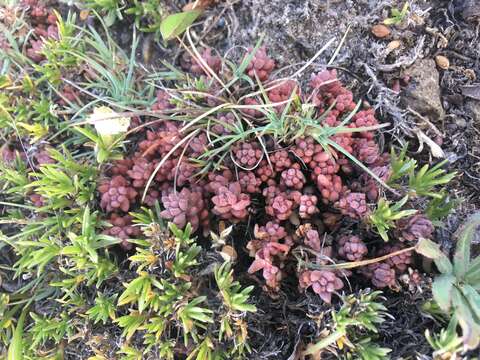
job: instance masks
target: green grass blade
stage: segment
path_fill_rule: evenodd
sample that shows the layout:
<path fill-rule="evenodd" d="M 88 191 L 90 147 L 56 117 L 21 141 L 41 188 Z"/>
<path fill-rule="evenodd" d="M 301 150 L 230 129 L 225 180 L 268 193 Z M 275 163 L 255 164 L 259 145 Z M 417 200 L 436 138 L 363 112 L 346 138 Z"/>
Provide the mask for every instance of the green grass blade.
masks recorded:
<path fill-rule="evenodd" d="M 25 308 L 21 314 L 16 327 L 15 328 L 11 344 L 10 345 L 8 351 L 7 360 L 23 360 L 23 340 L 24 324 L 28 309 L 29 308 Z"/>

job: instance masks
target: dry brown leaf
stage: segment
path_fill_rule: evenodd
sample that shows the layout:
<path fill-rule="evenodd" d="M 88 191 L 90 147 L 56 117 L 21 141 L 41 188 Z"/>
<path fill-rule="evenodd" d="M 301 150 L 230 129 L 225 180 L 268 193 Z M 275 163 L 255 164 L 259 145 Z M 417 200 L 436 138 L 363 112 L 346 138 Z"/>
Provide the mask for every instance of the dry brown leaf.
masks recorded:
<path fill-rule="evenodd" d="M 196 1 L 189 3 L 184 6 L 182 10 L 184 11 L 188 11 L 197 9 L 198 10 L 202 10 L 212 5 L 217 2 L 219 1 L 215 0 L 196 0 Z"/>

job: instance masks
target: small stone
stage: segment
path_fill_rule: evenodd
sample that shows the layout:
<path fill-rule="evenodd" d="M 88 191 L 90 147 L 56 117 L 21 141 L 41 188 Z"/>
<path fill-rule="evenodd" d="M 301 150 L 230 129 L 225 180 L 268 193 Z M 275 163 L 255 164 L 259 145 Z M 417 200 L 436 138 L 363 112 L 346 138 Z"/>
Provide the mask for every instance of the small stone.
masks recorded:
<path fill-rule="evenodd" d="M 230 245 L 227 245 L 223 246 L 221 251 L 220 254 L 225 261 L 228 261 L 235 262 L 237 258 L 237 253 L 235 249 L 231 246 Z"/>
<path fill-rule="evenodd" d="M 455 122 L 456 125 L 460 128 L 465 128 L 467 125 L 467 123 L 465 119 L 460 117 L 456 117 Z"/>
<path fill-rule="evenodd" d="M 388 51 L 390 52 L 399 48 L 401 45 L 402 44 L 400 40 L 392 40 L 387 46 Z"/>
<path fill-rule="evenodd" d="M 372 27 L 371 31 L 374 36 L 378 38 L 384 38 L 388 37 L 391 33 L 391 32 L 390 28 L 385 25 L 379 24 L 377 24 Z"/>
<path fill-rule="evenodd" d="M 80 16 L 79 16 L 81 21 L 86 21 L 88 19 L 90 12 L 89 10 L 85 9 L 86 10 L 81 10 L 80 12 Z"/>
<path fill-rule="evenodd" d="M 444 56 L 440 55 L 438 55 L 435 57 L 435 61 L 438 67 L 441 69 L 445 70 L 449 69 L 450 63 L 448 58 Z"/>
<path fill-rule="evenodd" d="M 411 80 L 405 90 L 404 103 L 408 106 L 419 113 L 435 121 L 442 120 L 445 114 L 441 101 L 441 95 L 439 75 L 434 59 L 422 59 L 416 61 L 414 65 L 407 69 L 405 73 Z"/>

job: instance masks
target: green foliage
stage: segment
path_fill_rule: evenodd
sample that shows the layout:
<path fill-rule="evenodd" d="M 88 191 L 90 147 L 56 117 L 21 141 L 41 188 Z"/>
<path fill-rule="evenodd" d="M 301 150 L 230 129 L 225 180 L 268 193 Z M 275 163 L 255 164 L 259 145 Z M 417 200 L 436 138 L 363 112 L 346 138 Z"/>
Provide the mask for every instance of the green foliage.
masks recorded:
<path fill-rule="evenodd" d="M 385 359 L 390 350 L 388 349 L 379 347 L 372 342 L 371 336 L 378 332 L 377 327 L 379 324 L 383 323 L 388 315 L 386 307 L 377 300 L 383 299 L 380 297 L 381 291 L 376 291 L 372 292 L 366 291 L 361 291 L 358 296 L 350 295 L 343 298 L 343 305 L 339 310 L 332 313 L 332 321 L 330 325 L 332 329 L 331 333 L 315 344 L 308 346 L 303 355 L 313 355 L 318 354 L 327 347 L 342 344 L 341 348 L 346 345 L 345 351 L 347 358 L 374 359 Z"/>
<path fill-rule="evenodd" d="M 418 211 L 413 209 L 408 209 L 408 205 L 410 205 L 412 200 L 418 197 L 429 197 L 431 198 L 425 211 L 426 215 L 433 221 L 439 224 L 440 220 L 449 214 L 457 203 L 449 198 L 445 190 L 437 188 L 448 183 L 456 176 L 456 172 L 448 173 L 440 167 L 446 164 L 446 160 L 430 168 L 429 165 L 425 165 L 417 172 L 417 161 L 406 156 L 407 150 L 407 144 L 398 153 L 392 148 L 390 155 L 390 162 L 391 172 L 387 182 L 391 186 L 396 189 L 400 189 L 405 195 L 399 200 L 393 203 L 387 200 L 383 197 L 380 197 L 376 207 L 368 217 L 367 223 L 373 227 L 385 242 L 389 240 L 388 231 L 396 227 L 396 222 L 400 219 L 414 215 Z"/>
<path fill-rule="evenodd" d="M 202 12 L 199 10 L 191 10 L 183 12 L 170 15 L 164 19 L 160 26 L 160 31 L 164 40 L 169 40 L 174 38 L 178 36 L 184 32 L 198 17 Z"/>
<path fill-rule="evenodd" d="M 391 148 L 390 157 L 391 174 L 388 180 L 388 184 L 395 184 L 395 182 L 399 180 L 406 175 L 412 172 L 416 168 L 417 164 L 416 160 L 410 158 L 405 155 L 408 149 L 408 143 L 399 151 L 398 156 L 393 147 Z"/>
<path fill-rule="evenodd" d="M 191 235 L 192 229 L 189 223 L 183 230 L 172 224 L 168 225 L 173 238 L 169 236 L 162 238 L 164 242 L 171 242 L 167 249 L 166 244 L 162 247 L 152 244 L 137 247 L 136 253 L 129 258 L 136 271 L 136 276 L 130 281 L 124 284 L 125 289 L 118 299 L 117 305 L 124 314 L 114 320 L 123 330 L 123 335 L 129 340 L 137 331 L 144 331 L 145 352 L 153 346 L 158 346 L 165 359 L 173 359 L 176 338 L 183 338 L 184 346 L 192 346 L 191 359 L 213 359 L 223 354 L 230 354 L 241 358 L 245 352 L 249 350 L 245 325 L 242 320 L 248 312 L 256 311 L 255 307 L 248 303 L 248 296 L 253 287 L 242 289 L 241 285 L 233 279 L 233 271 L 229 262 L 216 267 L 214 271 L 215 279 L 219 289 L 218 295 L 222 300 L 223 307 L 210 308 L 211 299 L 208 295 L 199 294 L 193 289 L 195 269 L 198 263 L 198 247 Z M 139 215 L 141 219 L 149 221 L 154 220 L 153 213 L 145 217 Z M 218 338 L 223 345 L 219 348 L 213 338 Z M 229 349 L 222 349 L 229 343 L 234 344 Z M 103 318 L 111 317 L 104 309 Z M 165 267 L 161 274 L 155 269 Z M 121 310 L 124 306 L 129 306 L 128 310 Z"/>
<path fill-rule="evenodd" d="M 454 316 L 452 317 L 447 328 L 440 330 L 440 334 L 430 334 L 430 331 L 427 329 L 425 333 L 425 337 L 434 351 L 433 358 L 438 359 L 436 358 L 447 359 L 456 358 L 456 356 L 462 352 L 463 348 L 463 343 L 462 338 L 458 335 L 456 330 L 458 323 Z"/>
<path fill-rule="evenodd" d="M 36 193 L 45 197 L 48 201 L 47 209 L 56 209 L 68 207 L 74 205 L 83 206 L 93 199 L 96 186 L 96 180 L 98 176 L 98 170 L 92 166 L 84 163 L 80 163 L 74 159 L 71 153 L 64 147 L 62 154 L 59 150 L 49 149 L 49 155 L 57 162 L 53 164 L 45 164 L 39 167 L 39 170 L 31 174 L 36 180 L 31 182 L 27 187 L 32 189 Z"/>
<path fill-rule="evenodd" d="M 23 355 L 23 345 L 24 323 L 27 315 L 27 311 L 25 308 L 21 315 L 15 328 L 11 343 L 9 347 L 7 356 L 7 360 L 23 360 L 24 356 Z"/>
<path fill-rule="evenodd" d="M 456 176 L 456 172 L 448 173 L 443 169 L 440 168 L 447 163 L 447 159 L 430 168 L 429 165 L 425 165 L 417 172 L 411 171 L 409 174 L 409 189 L 413 196 L 427 196 L 435 198 L 442 198 L 441 194 L 434 190 L 435 187 L 439 185 L 444 185 L 451 181 Z"/>
<path fill-rule="evenodd" d="M 405 204 L 408 200 L 408 196 L 406 196 L 391 206 L 389 202 L 382 198 L 381 197 L 375 210 L 369 217 L 369 223 L 374 226 L 379 235 L 380 235 L 385 242 L 389 240 L 388 234 L 388 230 L 394 227 L 394 222 L 402 218 L 410 216 L 416 213 L 417 211 L 412 209 L 406 210 L 400 210 Z"/>
<path fill-rule="evenodd" d="M 155 36 L 158 37 L 160 33 L 160 29 L 162 20 L 165 16 L 164 5 L 161 0 L 133 0 L 132 6 L 127 9 L 124 13 L 134 16 L 135 22 L 136 27 L 141 31 L 146 32 L 150 32 L 155 33 Z"/>
<path fill-rule="evenodd" d="M 88 9 L 91 9 L 97 11 L 102 15 L 102 19 L 107 27 L 111 26 L 118 20 L 123 20 L 122 10 L 126 6 L 124 0 L 87 0 L 84 6 Z"/>
<path fill-rule="evenodd" d="M 447 193 L 444 191 L 439 193 L 440 197 L 435 197 L 430 200 L 424 213 L 433 221 L 438 221 L 447 216 L 461 201 L 458 199 L 451 199 Z"/>
<path fill-rule="evenodd" d="M 253 285 L 242 290 L 239 282 L 233 280 L 233 270 L 229 262 L 226 262 L 215 269 L 215 279 L 218 287 L 223 298 L 224 305 L 232 311 L 249 312 L 256 312 L 256 307 L 247 303 L 250 294 L 253 289 Z"/>
<path fill-rule="evenodd" d="M 58 344 L 65 335 L 71 335 L 73 329 L 69 321 L 69 316 L 65 313 L 61 313 L 59 317 L 50 318 L 38 315 L 32 312 L 31 311 L 30 315 L 34 321 L 33 326 L 30 328 L 29 333 L 32 338 L 32 342 L 31 347 L 34 348 L 38 345 L 43 345 L 51 340 Z"/>
<path fill-rule="evenodd" d="M 456 249 L 452 263 L 440 250 L 437 245 L 426 239 L 422 239 L 419 250 L 422 255 L 432 258 L 440 271 L 442 273 L 435 278 L 432 287 L 433 298 L 444 312 L 451 315 L 455 322 L 459 324 L 462 330 L 462 337 L 464 346 L 468 349 L 473 349 L 478 348 L 480 341 L 480 255 L 471 260 L 470 248 L 473 237 L 478 226 L 480 226 L 480 214 L 475 214 L 467 221 L 459 232 Z M 451 335 L 446 338 L 450 339 Z"/>
<path fill-rule="evenodd" d="M 109 319 L 115 320 L 115 303 L 117 295 L 116 294 L 110 295 L 112 296 L 107 296 L 99 292 L 95 300 L 95 305 L 90 308 L 86 313 L 88 316 L 95 324 L 99 322 L 106 324 Z"/>
<path fill-rule="evenodd" d="M 390 17 L 384 20 L 384 24 L 387 25 L 397 25 L 403 22 L 406 17 L 407 17 L 409 9 L 409 3 L 407 0 L 400 11 L 397 7 L 392 7 Z"/>
<path fill-rule="evenodd" d="M 347 359 L 351 359 L 372 360 L 381 360 L 389 358 L 388 354 L 392 351 L 388 348 L 383 348 L 372 342 L 372 338 L 365 338 L 355 343 L 355 347 L 353 353 L 347 355 Z"/>

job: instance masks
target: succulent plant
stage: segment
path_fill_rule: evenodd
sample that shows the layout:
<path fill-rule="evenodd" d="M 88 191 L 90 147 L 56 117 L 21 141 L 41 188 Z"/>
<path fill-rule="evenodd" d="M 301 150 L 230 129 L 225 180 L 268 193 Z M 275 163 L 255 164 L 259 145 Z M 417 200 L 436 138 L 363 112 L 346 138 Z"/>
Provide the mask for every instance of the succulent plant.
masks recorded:
<path fill-rule="evenodd" d="M 198 135 L 192 138 L 189 144 L 189 154 L 192 158 L 196 158 L 203 154 L 203 153 L 207 151 L 208 147 L 208 141 L 207 137 L 205 133 L 199 133 Z"/>
<path fill-rule="evenodd" d="M 278 290 L 282 276 L 282 272 L 278 266 L 274 265 L 275 258 L 281 259 L 281 258 L 286 256 L 290 249 L 290 246 L 286 244 L 282 244 L 274 241 L 262 241 L 254 252 L 255 259 L 249 267 L 248 272 L 252 274 L 262 269 L 262 274 L 268 287 L 273 290 Z M 258 242 L 252 246 L 252 240 L 246 247 L 251 249 L 258 244 Z"/>
<path fill-rule="evenodd" d="M 279 83 L 275 83 L 271 85 L 267 95 L 269 99 L 272 103 L 280 103 L 288 101 L 292 96 L 295 92 L 298 96 L 300 93 L 298 84 L 292 80 L 286 80 Z M 280 104 L 275 106 L 274 108 L 276 112 L 280 113 L 284 110 L 287 105 L 285 102 L 284 104 Z"/>
<path fill-rule="evenodd" d="M 138 188 L 143 188 L 147 182 L 154 170 L 154 164 L 146 159 L 142 157 L 132 158 L 132 163 L 133 165 L 130 170 L 127 170 L 127 175 L 131 178 L 133 187 Z"/>
<path fill-rule="evenodd" d="M 162 122 L 157 131 L 147 131 L 146 135 L 146 139 L 139 143 L 139 148 L 143 156 L 152 156 L 156 153 L 162 157 L 168 154 L 182 138 L 178 125 L 172 122 L 166 122 Z M 180 148 L 171 155 L 179 156 L 181 152 Z"/>
<path fill-rule="evenodd" d="M 325 152 L 320 145 L 316 145 L 314 154 L 311 160 L 308 164 L 312 170 L 312 176 L 314 180 L 319 174 L 325 175 L 332 175 L 336 174 L 339 170 L 339 166 L 334 158 L 334 154 L 336 155 L 334 151 L 330 152 Z"/>
<path fill-rule="evenodd" d="M 277 195 L 273 197 L 270 201 L 267 200 L 266 208 L 266 213 L 279 221 L 283 221 L 288 219 L 292 213 L 295 206 L 295 203 L 287 193 L 282 192 Z"/>
<path fill-rule="evenodd" d="M 379 151 L 379 147 L 375 141 L 362 138 L 356 138 L 353 144 L 353 152 L 356 158 L 365 163 L 370 165 L 375 163 L 378 159 L 380 155 Z"/>
<path fill-rule="evenodd" d="M 377 263 L 370 265 L 372 273 L 371 281 L 373 285 L 379 288 L 390 287 L 394 285 L 396 281 L 395 270 L 388 264 L 384 262 L 380 262 L 382 263 Z"/>
<path fill-rule="evenodd" d="M 261 47 L 256 51 L 251 60 L 247 66 L 246 71 L 247 75 L 253 79 L 257 76 L 259 80 L 263 82 L 263 81 L 267 80 L 271 72 L 275 68 L 275 63 L 272 59 L 268 57 L 265 47 Z M 249 50 L 252 52 L 252 49 Z"/>
<path fill-rule="evenodd" d="M 70 85 L 66 84 L 68 85 L 64 85 L 61 91 L 61 97 L 58 101 L 59 106 L 67 106 L 69 102 L 71 103 L 75 103 L 79 100 L 80 95 L 79 91 Z"/>
<path fill-rule="evenodd" d="M 2 162 L 6 164 L 10 164 L 14 163 L 18 155 L 22 160 L 26 160 L 26 156 L 25 152 L 21 151 L 10 145 L 5 145 L 1 147 L 1 158 Z"/>
<path fill-rule="evenodd" d="M 195 174 L 198 170 L 193 163 L 188 160 L 183 158 L 182 160 L 173 171 L 177 174 L 175 181 L 178 186 L 183 186 L 189 184 L 193 184 L 195 180 L 194 178 Z"/>
<path fill-rule="evenodd" d="M 174 180 L 175 175 L 176 171 L 175 170 L 178 164 L 178 158 L 172 157 L 163 160 L 163 164 L 158 169 L 155 175 L 155 180 L 161 183 L 166 181 L 170 181 Z M 156 159 L 152 161 L 154 169 L 156 169 L 160 161 Z"/>
<path fill-rule="evenodd" d="M 297 190 L 301 190 L 303 187 L 306 181 L 306 179 L 303 173 L 300 169 L 292 167 L 283 171 L 281 174 L 281 177 L 280 184 L 287 187 L 287 188 L 291 188 Z"/>
<path fill-rule="evenodd" d="M 408 267 L 413 261 L 413 252 L 405 252 L 398 255 L 393 256 L 384 261 L 397 271 L 397 273 L 402 273 L 406 271 Z M 390 254 L 397 251 L 401 250 L 405 247 L 399 244 L 391 245 L 387 244 L 382 247 L 378 253 L 379 256 Z"/>
<path fill-rule="evenodd" d="M 348 216 L 354 219 L 361 219 L 368 215 L 369 211 L 366 201 L 366 195 L 363 193 L 357 193 L 351 192 L 342 196 L 339 201 L 334 206 L 339 209 L 343 214 Z"/>
<path fill-rule="evenodd" d="M 368 174 L 364 172 L 360 177 L 358 182 L 351 183 L 351 190 L 363 192 L 366 194 L 368 201 L 376 202 L 379 198 L 380 194 L 380 188 L 378 182 L 374 179 Z M 390 166 L 377 166 L 370 169 L 373 173 L 379 177 L 382 181 L 387 182 L 391 174 L 391 170 Z"/>
<path fill-rule="evenodd" d="M 286 237 L 287 233 L 284 227 L 277 222 L 269 221 L 264 226 L 260 226 L 256 225 L 254 230 L 254 234 L 256 239 L 277 242 Z"/>
<path fill-rule="evenodd" d="M 370 127 L 378 125 L 378 121 L 375 117 L 375 112 L 373 108 L 368 109 L 359 111 L 354 116 L 352 120 L 357 128 Z M 359 137 L 365 138 L 371 140 L 374 138 L 374 131 L 365 131 L 359 133 Z"/>
<path fill-rule="evenodd" d="M 132 223 L 133 218 L 129 215 L 120 216 L 119 214 L 113 213 L 107 220 L 112 226 L 104 230 L 103 233 L 121 239 L 122 241 L 120 245 L 126 250 L 130 250 L 133 246 L 127 239 L 132 239 L 142 235 L 141 227 L 135 226 Z"/>
<path fill-rule="evenodd" d="M 396 232 L 398 236 L 401 241 L 407 241 L 412 242 L 417 240 L 421 238 L 431 238 L 433 234 L 434 228 L 432 223 L 425 215 L 421 214 L 417 214 L 410 217 L 401 219 L 396 222 Z"/>
<path fill-rule="evenodd" d="M 226 113 L 221 113 L 211 127 L 210 130 L 214 133 L 218 135 L 227 135 L 232 133 L 232 129 L 236 123 L 236 119 L 234 114 L 230 112 Z"/>
<path fill-rule="evenodd" d="M 341 197 L 344 193 L 346 191 L 342 183 L 340 176 L 336 175 L 327 175 L 319 174 L 316 179 L 317 181 L 317 186 L 322 196 L 323 202 L 327 204 L 329 203 L 333 203 L 340 200 Z"/>
<path fill-rule="evenodd" d="M 321 240 L 318 231 L 310 227 L 310 228 L 304 231 L 303 237 L 303 241 L 305 245 L 318 252 L 320 252 L 322 248 Z"/>
<path fill-rule="evenodd" d="M 114 161 L 112 165 L 108 170 L 108 174 L 112 176 L 117 175 L 121 175 L 125 177 L 129 176 L 128 175 L 127 172 L 133 167 L 133 163 L 132 159 L 128 158 L 124 159 L 122 159 Z"/>
<path fill-rule="evenodd" d="M 44 60 L 44 56 L 42 53 L 42 49 L 44 44 L 44 40 L 37 40 L 31 39 L 28 44 L 27 51 L 27 55 L 33 62 L 38 63 L 39 63 Z"/>
<path fill-rule="evenodd" d="M 290 159 L 289 154 L 286 150 L 278 150 L 269 154 L 269 158 L 271 163 L 272 163 L 273 167 L 276 172 L 280 172 L 284 170 L 289 169 L 293 164 L 292 160 Z"/>
<path fill-rule="evenodd" d="M 249 170 L 253 169 L 257 165 L 259 164 L 263 156 L 263 152 L 259 144 L 255 142 L 242 142 L 232 148 L 233 156 L 236 162 L 242 167 Z"/>
<path fill-rule="evenodd" d="M 315 153 L 316 147 L 316 143 L 314 139 L 310 137 L 302 137 L 304 138 L 299 138 L 295 140 L 295 145 L 292 149 L 293 152 L 303 163 L 308 164 L 310 163 Z"/>
<path fill-rule="evenodd" d="M 153 189 L 149 189 L 149 190 L 146 194 L 145 198 L 143 202 L 150 207 L 155 206 L 156 202 L 161 198 L 161 192 L 157 190 Z"/>
<path fill-rule="evenodd" d="M 49 152 L 45 149 L 39 151 L 34 154 L 34 159 L 35 157 L 36 162 L 39 166 L 49 164 L 54 164 L 56 161 L 50 156 Z"/>
<path fill-rule="evenodd" d="M 253 106 L 251 107 L 243 108 L 242 111 L 245 114 L 253 118 L 258 118 L 263 116 L 263 113 L 259 110 L 255 109 L 254 107 L 259 105 L 261 104 L 259 100 L 255 98 L 251 97 L 247 97 L 244 101 L 244 105 L 249 106 Z"/>
<path fill-rule="evenodd" d="M 305 194 L 300 197 L 299 214 L 300 218 L 304 219 L 308 219 L 310 218 L 315 214 L 319 212 L 319 208 L 318 210 L 317 205 L 318 200 L 317 196 Z"/>
<path fill-rule="evenodd" d="M 254 173 L 250 171 L 240 171 L 238 174 L 238 180 L 241 186 L 242 192 L 248 193 L 252 194 L 261 192 L 260 186 L 262 183 L 261 179 L 255 176 L 255 173 Z"/>
<path fill-rule="evenodd" d="M 212 48 L 207 48 L 202 51 L 200 55 L 202 59 L 215 74 L 220 72 L 222 62 L 220 57 L 212 54 Z M 185 68 L 195 74 L 199 75 L 204 74 L 208 74 L 204 68 L 204 67 L 198 59 L 193 59 L 186 53 L 188 60 L 185 65 Z"/>
<path fill-rule="evenodd" d="M 216 189 L 216 195 L 211 198 L 214 205 L 212 212 L 221 218 L 227 220 L 235 221 L 244 220 L 248 215 L 248 208 L 250 204 L 250 197 L 248 194 L 242 193 L 240 182 L 234 182 L 226 186 L 222 186 Z"/>
<path fill-rule="evenodd" d="M 192 226 L 192 230 L 196 231 L 201 224 L 205 225 L 208 221 L 208 211 L 206 208 L 202 193 L 200 190 L 191 190 L 187 188 L 183 188 L 182 190 L 177 192 L 172 189 L 165 191 L 162 195 L 161 199 L 165 210 L 161 212 L 161 217 L 174 223 L 179 228 L 184 228 L 188 223 Z"/>
<path fill-rule="evenodd" d="M 367 246 L 365 244 L 358 236 L 354 235 L 343 235 L 338 238 L 336 242 L 337 244 L 337 251 L 339 256 L 347 260 L 352 261 L 358 261 L 363 259 L 368 252 Z"/>
<path fill-rule="evenodd" d="M 167 91 L 163 90 L 158 90 L 156 93 L 156 100 L 154 104 L 152 106 L 152 110 L 155 111 L 163 111 L 165 110 L 174 108 L 174 106 L 171 102 L 171 97 L 169 93 Z"/>
<path fill-rule="evenodd" d="M 326 303 L 331 303 L 331 299 L 332 295 L 335 291 L 343 288 L 343 282 L 334 272 L 326 270 L 316 270 L 312 271 L 308 270 L 301 273 L 299 277 L 300 287 L 303 289 L 307 289 L 311 286 L 314 292 L 318 294 Z"/>
<path fill-rule="evenodd" d="M 102 181 L 98 189 L 101 194 L 101 199 L 100 206 L 108 212 L 119 211 L 127 212 L 130 208 L 131 205 L 135 200 L 138 194 L 125 177 L 117 175 L 110 179 Z"/>
<path fill-rule="evenodd" d="M 226 187 L 232 181 L 234 176 L 232 172 L 228 169 L 226 169 L 220 172 L 210 172 L 208 175 L 208 181 L 206 186 L 205 187 L 206 190 L 211 193 L 215 193 L 219 187 Z"/>
<path fill-rule="evenodd" d="M 350 91 L 343 87 L 339 80 L 337 78 L 336 70 L 325 70 L 320 72 L 316 75 L 312 75 L 310 86 L 314 89 L 313 92 L 312 97 L 314 105 L 320 108 L 320 113 L 330 106 L 334 105 L 334 108 L 340 112 L 352 111 L 355 107 L 355 104 L 353 100 L 353 95 Z"/>
<path fill-rule="evenodd" d="M 43 207 L 45 204 L 45 200 L 46 200 L 43 196 L 34 193 L 29 196 L 30 200 L 35 207 Z"/>
<path fill-rule="evenodd" d="M 321 93 L 330 93 L 332 94 L 337 93 L 341 90 L 342 86 L 340 82 L 337 78 L 337 74 L 335 69 L 330 70 L 324 70 L 316 74 L 311 74 L 310 85 L 314 90 L 318 90 Z"/>
<path fill-rule="evenodd" d="M 276 177 L 276 172 L 268 162 L 267 160 L 262 160 L 257 168 L 255 169 L 255 173 L 260 180 L 264 183 L 268 183 L 271 180 Z"/>

